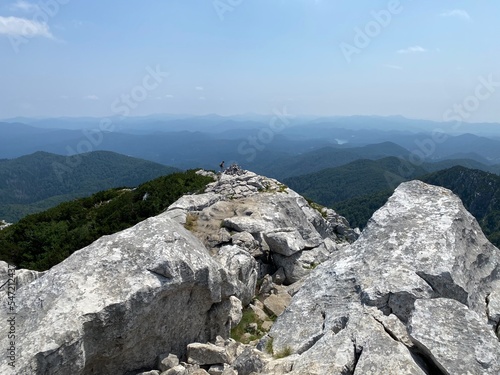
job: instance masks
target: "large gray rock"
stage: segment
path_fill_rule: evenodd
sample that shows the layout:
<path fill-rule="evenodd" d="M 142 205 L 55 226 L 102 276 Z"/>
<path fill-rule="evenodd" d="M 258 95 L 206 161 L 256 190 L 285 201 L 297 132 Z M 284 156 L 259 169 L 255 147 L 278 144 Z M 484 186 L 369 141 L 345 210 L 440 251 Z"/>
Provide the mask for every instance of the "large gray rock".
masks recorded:
<path fill-rule="evenodd" d="M 476 313 L 457 301 L 448 299 L 439 298 L 428 300 L 417 300 L 408 326 L 410 335 L 420 349 L 433 359 L 443 373 L 450 374 L 496 374 L 500 374 L 500 343 L 492 331 Z"/>
<path fill-rule="evenodd" d="M 89 246 L 77 252 L 36 280 L 20 288 L 16 296 L 17 310 L 16 321 L 16 374 L 88 374 L 97 372 L 101 374 L 121 374 L 131 370 L 154 366 L 157 355 L 166 351 L 182 356 L 189 342 L 214 340 L 216 334 L 227 335 L 226 315 L 216 322 L 211 314 L 217 306 L 225 302 L 221 300 L 220 266 L 213 260 L 199 240 L 181 226 L 164 215 L 160 215 L 114 235 L 103 237 Z M 5 297 L 0 314 L 0 346 L 7 348 L 8 317 Z M 8 375 L 15 372 L 8 366 L 7 351 L 0 351 L 0 373 Z"/>
<path fill-rule="evenodd" d="M 329 260 L 320 265 L 308 276 L 300 290 L 295 294 L 289 307 L 277 320 L 269 333 L 276 351 L 289 350 L 302 356 L 293 369 L 306 369 L 309 363 L 319 367 L 319 373 L 329 364 L 318 364 L 317 358 L 335 357 L 341 348 L 348 348 L 349 341 L 337 342 L 346 332 L 355 344 L 357 353 L 355 373 L 420 374 L 446 368 L 446 360 L 438 354 L 437 345 L 425 344 L 414 336 L 434 338 L 444 335 L 463 351 L 467 345 L 473 354 L 461 358 L 465 366 L 472 370 L 479 365 L 485 371 L 496 369 L 492 356 L 500 357 L 500 350 L 492 343 L 494 328 L 498 326 L 498 288 L 500 276 L 500 252 L 485 237 L 475 219 L 467 212 L 458 198 L 447 189 L 431 186 L 417 180 L 400 185 L 384 207 L 375 213 L 359 239 L 350 246 L 342 247 L 330 254 Z M 450 309 L 450 314 L 457 310 L 457 317 L 445 324 L 443 312 L 434 305 L 443 299 L 453 301 L 460 309 Z M 475 343 L 463 343 L 469 336 L 463 332 L 455 332 L 462 323 L 462 331 L 470 324 L 474 327 L 472 331 L 479 336 Z M 489 350 L 491 355 L 478 351 L 479 343 Z M 405 331 L 405 327 L 413 332 L 411 339 Z M 331 344 L 323 345 L 324 340 L 328 340 Z M 462 373 L 452 370 L 449 374 Z"/>
<path fill-rule="evenodd" d="M 193 343 L 188 345 L 187 349 L 188 353 L 188 363 L 202 365 L 223 364 L 229 362 L 229 357 L 227 353 L 225 348 L 212 344 Z"/>
<path fill-rule="evenodd" d="M 246 251 L 239 247 L 234 246 L 224 246 L 219 249 L 215 259 L 223 266 L 221 273 L 223 284 L 223 294 L 226 298 L 232 295 L 240 299 L 244 306 L 248 305 L 254 296 L 258 273 L 257 270 L 257 263 L 253 257 Z"/>
<path fill-rule="evenodd" d="M 306 245 L 301 235 L 297 229 L 293 228 L 284 228 L 271 231 L 264 232 L 264 238 L 270 248 L 271 252 L 277 253 L 286 256 L 290 256 L 304 249 Z"/>
<path fill-rule="evenodd" d="M 285 275 L 285 280 L 287 284 L 292 284 L 297 282 L 306 277 L 315 267 L 329 259 L 333 249 L 326 246 L 330 241 L 327 237 L 324 243 L 314 248 L 298 252 L 290 256 L 285 256 L 276 253 L 271 255 L 276 266 L 282 268 Z"/>
<path fill-rule="evenodd" d="M 247 232 L 252 234 L 262 232 L 266 229 L 266 224 L 263 220 L 255 219 L 256 218 L 241 216 L 243 217 L 233 217 L 227 218 L 223 221 L 223 225 L 228 228 L 241 232 Z"/>
<path fill-rule="evenodd" d="M 263 354 L 258 351 L 249 347 L 247 347 L 236 359 L 232 364 L 232 367 L 236 370 L 238 375 L 250 375 L 254 373 L 259 373 L 264 369 L 266 362 L 263 358 Z"/>

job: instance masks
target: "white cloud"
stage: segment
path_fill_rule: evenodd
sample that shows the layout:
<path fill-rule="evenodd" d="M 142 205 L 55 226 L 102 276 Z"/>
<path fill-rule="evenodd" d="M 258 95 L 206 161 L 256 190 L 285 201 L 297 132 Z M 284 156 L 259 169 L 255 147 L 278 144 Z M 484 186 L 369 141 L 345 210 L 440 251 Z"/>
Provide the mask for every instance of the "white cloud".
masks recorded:
<path fill-rule="evenodd" d="M 470 21 L 472 19 L 471 18 L 467 11 L 460 9 L 453 9 L 455 10 L 448 11 L 441 14 L 442 17 L 453 17 L 461 19 L 466 21 Z"/>
<path fill-rule="evenodd" d="M 84 97 L 84 99 L 89 100 L 94 100 L 92 101 L 99 100 L 99 97 L 96 95 L 88 95 Z"/>
<path fill-rule="evenodd" d="M 39 36 L 53 39 L 53 36 L 47 24 L 34 21 L 23 18 L 13 17 L 4 17 L 0 16 L 0 35 L 20 36 L 27 37 L 34 37 Z"/>
<path fill-rule="evenodd" d="M 395 70 L 402 70 L 404 69 L 400 66 L 395 65 L 385 64 L 384 67 Z"/>
<path fill-rule="evenodd" d="M 198 91 L 204 91 L 204 87 L 200 86 L 198 86 L 194 88 Z"/>
<path fill-rule="evenodd" d="M 409 47 L 405 49 L 401 49 L 397 51 L 397 52 L 401 54 L 412 53 L 421 53 L 426 52 L 428 51 L 424 48 L 418 45 L 416 46 Z"/>
<path fill-rule="evenodd" d="M 174 98 L 174 95 L 170 94 L 168 94 L 164 96 L 168 99 Z"/>
<path fill-rule="evenodd" d="M 39 6 L 36 4 L 31 3 L 27 1 L 22 0 L 18 0 L 16 3 L 12 4 L 10 8 L 13 10 L 20 10 L 26 12 L 35 12 L 39 10 Z"/>

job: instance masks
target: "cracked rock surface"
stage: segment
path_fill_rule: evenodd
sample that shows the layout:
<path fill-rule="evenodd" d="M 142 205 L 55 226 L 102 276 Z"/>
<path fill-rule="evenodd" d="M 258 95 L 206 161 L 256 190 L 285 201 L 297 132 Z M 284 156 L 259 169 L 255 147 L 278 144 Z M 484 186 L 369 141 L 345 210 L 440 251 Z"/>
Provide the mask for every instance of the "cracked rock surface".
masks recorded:
<path fill-rule="evenodd" d="M 319 264 L 327 260 L 331 253 L 336 251 L 338 247 L 353 241 L 358 236 L 348 225 L 346 219 L 337 214 L 333 210 L 323 209 L 324 213 L 311 207 L 303 197 L 276 180 L 261 176 L 249 171 L 240 170 L 235 174 L 219 173 L 216 181 L 208 185 L 204 193 L 192 196 L 184 196 L 170 206 L 165 214 L 182 224 L 191 223 L 190 229 L 215 255 L 222 246 L 236 245 L 253 255 L 258 263 L 257 270 L 260 278 L 282 267 L 285 276 L 284 283 L 293 284 L 309 274 Z"/>
<path fill-rule="evenodd" d="M 313 358 L 333 358 L 336 365 L 343 364 L 337 369 L 333 364 L 327 374 L 500 374 L 500 345 L 494 331 L 498 324 L 498 284 L 500 277 L 500 252 L 485 237 L 475 219 L 466 211 L 458 197 L 446 189 L 425 184 L 419 181 L 411 181 L 400 185 L 384 207 L 375 213 L 360 237 L 355 243 L 332 254 L 329 260 L 317 267 L 294 297 L 290 306 L 277 320 L 270 332 L 275 350 L 289 350 L 300 355 L 293 368 L 302 370 L 304 374 L 320 374 L 322 370 L 308 372 L 306 363 L 319 363 Z M 357 349 L 349 351 L 349 342 Z"/>
<path fill-rule="evenodd" d="M 153 366 L 158 355 L 165 351 L 183 355 L 189 342 L 214 340 L 217 334 L 228 336 L 227 322 L 231 307 L 231 300 L 223 300 L 221 294 L 222 284 L 219 266 L 198 239 L 180 225 L 163 214 L 144 221 L 133 227 L 113 235 L 103 237 L 87 247 L 80 250 L 30 283 L 21 287 L 16 294 L 15 336 L 16 352 L 15 370 L 8 365 L 7 350 L 0 351 L 0 373 L 23 375 L 50 374 L 120 374 L 146 366 Z M 4 297 L 0 314 L 0 346 L 8 349 L 8 300 Z"/>

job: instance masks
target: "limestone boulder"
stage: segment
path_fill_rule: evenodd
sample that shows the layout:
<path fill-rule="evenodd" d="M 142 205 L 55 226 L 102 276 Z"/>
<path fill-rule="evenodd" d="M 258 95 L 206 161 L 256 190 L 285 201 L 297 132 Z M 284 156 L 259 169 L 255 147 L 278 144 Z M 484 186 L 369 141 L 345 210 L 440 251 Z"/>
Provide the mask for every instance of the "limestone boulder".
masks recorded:
<path fill-rule="evenodd" d="M 263 303 L 265 308 L 270 314 L 275 316 L 279 316 L 283 313 L 286 308 L 290 303 L 292 298 L 288 293 L 284 292 L 285 293 L 273 294 L 268 297 L 264 299 Z"/>
<path fill-rule="evenodd" d="M 204 365 L 223 364 L 229 362 L 229 358 L 225 348 L 212 344 L 193 343 L 188 345 L 187 349 L 188 355 L 188 363 L 200 365 Z"/>
<path fill-rule="evenodd" d="M 276 253 L 286 256 L 290 256 L 304 249 L 306 245 L 299 231 L 295 228 L 284 228 L 278 229 L 272 231 L 264 232 L 264 238 L 269 247 L 270 251 Z"/>
<path fill-rule="evenodd" d="M 406 374 L 444 373 L 449 374 L 481 374 L 498 373 L 497 360 L 500 356 L 495 330 L 498 325 L 498 288 L 500 276 L 500 251 L 487 240 L 475 219 L 465 209 L 460 199 L 447 189 L 428 185 L 419 181 L 412 181 L 400 185 L 383 208 L 376 212 L 357 241 L 348 246 L 342 246 L 331 253 L 327 261 L 317 266 L 303 282 L 303 286 L 293 295 L 292 302 L 271 328 L 269 335 L 273 340 L 274 350 L 300 354 L 293 367 L 297 373 L 347 373 L 354 354 L 354 375 L 363 373 Z M 318 358 L 337 358 L 330 369 L 328 363 L 320 363 Z M 334 365 L 345 363 L 338 368 Z"/>
<path fill-rule="evenodd" d="M 417 300 L 408 325 L 409 333 L 417 346 L 433 360 L 441 371 L 448 374 L 482 374 L 486 375 L 500 374 L 500 343 L 490 328 L 484 322 L 478 314 L 456 300 L 442 298 Z"/>
<path fill-rule="evenodd" d="M 167 355 L 161 355 L 158 357 L 158 361 L 157 368 L 162 372 L 166 371 L 179 365 L 179 361 L 178 357 L 174 354 L 169 354 Z"/>
<path fill-rule="evenodd" d="M 227 335 L 226 316 L 215 322 L 211 314 L 223 301 L 221 297 L 221 268 L 196 237 L 165 215 L 160 215 L 114 235 L 103 237 L 49 270 L 41 277 L 19 289 L 16 296 L 17 309 L 16 322 L 16 374 L 88 374 L 97 372 L 101 374 L 120 374 L 146 367 L 154 368 L 157 356 L 166 351 L 181 356 L 185 354 L 187 344 L 197 341 L 210 341 L 218 334 Z M 7 347 L 8 318 L 5 307 L 7 302 L 4 297 L 0 317 L 0 346 Z M 7 354 L 6 350 L 0 352 L 0 373 L 8 375 L 14 373 L 8 365 Z"/>
<path fill-rule="evenodd" d="M 255 290 L 258 276 L 257 263 L 253 257 L 246 251 L 238 246 L 224 246 L 219 249 L 217 255 L 213 258 L 222 266 L 221 275 L 223 282 L 223 294 L 225 297 L 234 296 L 241 300 L 244 306 L 249 304 L 255 294 Z"/>

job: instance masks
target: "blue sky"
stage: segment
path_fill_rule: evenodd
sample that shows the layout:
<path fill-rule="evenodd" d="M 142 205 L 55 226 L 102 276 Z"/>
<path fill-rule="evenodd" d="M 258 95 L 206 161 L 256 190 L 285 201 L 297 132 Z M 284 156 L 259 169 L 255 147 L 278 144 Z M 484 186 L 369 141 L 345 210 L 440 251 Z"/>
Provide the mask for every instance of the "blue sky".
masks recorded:
<path fill-rule="evenodd" d="M 465 121 L 500 121 L 500 22 L 500 1 L 373 0 L 345 1 L 329 0 L 144 0 L 140 1 L 52 0 L 30 1 L 0 1 L 0 118 L 19 116 L 109 116 L 115 114 L 138 116 L 156 113 L 206 114 L 270 113 L 285 105 L 292 114 L 333 115 L 402 115 L 413 118 L 440 120 L 457 105 L 468 105 Z"/>

